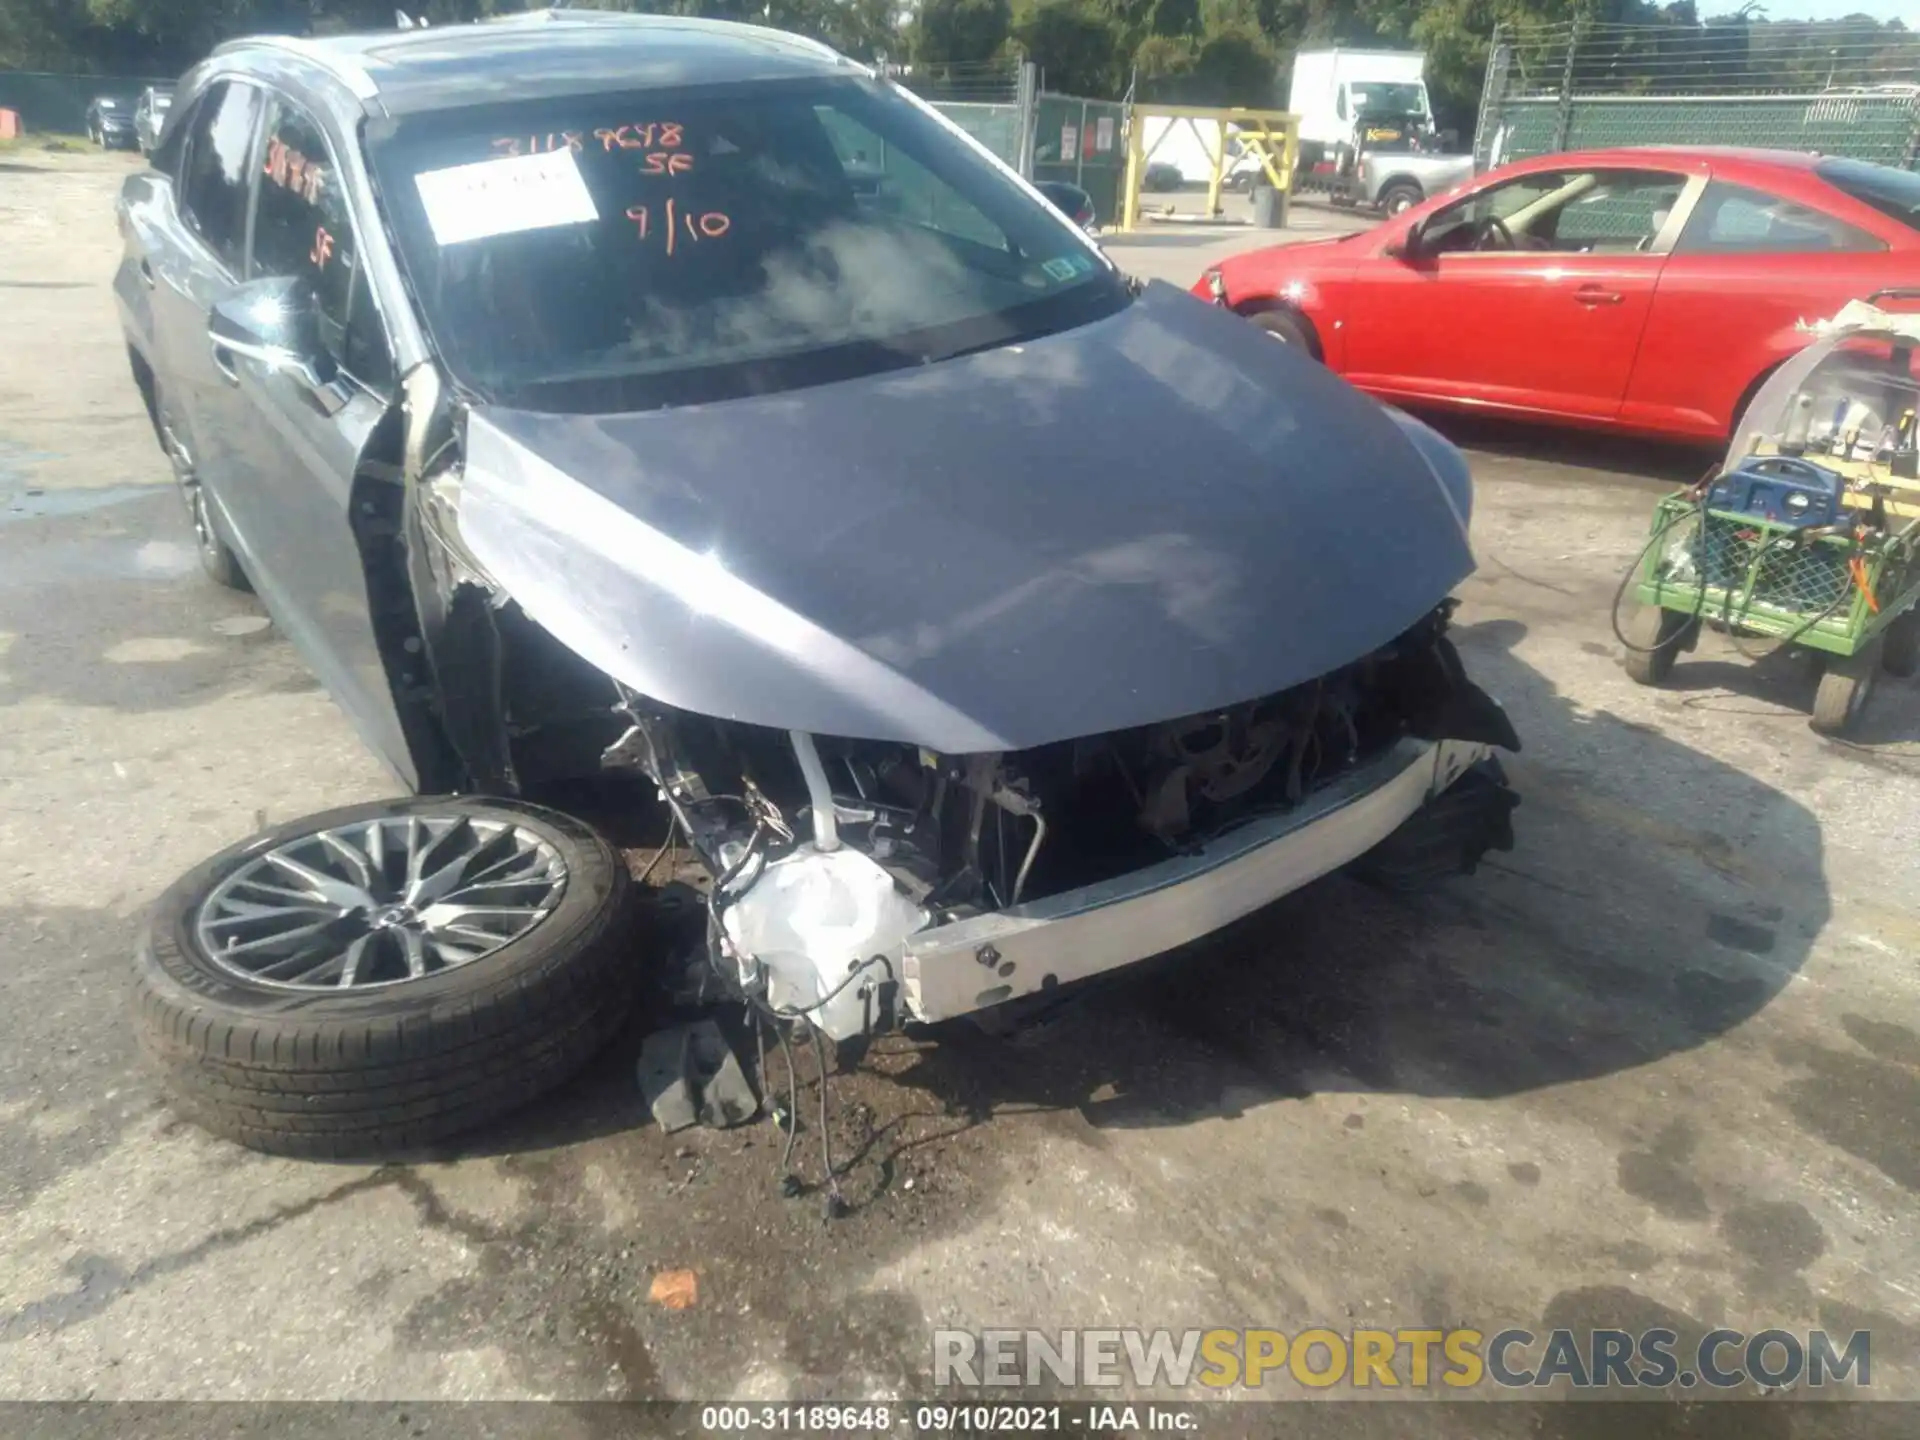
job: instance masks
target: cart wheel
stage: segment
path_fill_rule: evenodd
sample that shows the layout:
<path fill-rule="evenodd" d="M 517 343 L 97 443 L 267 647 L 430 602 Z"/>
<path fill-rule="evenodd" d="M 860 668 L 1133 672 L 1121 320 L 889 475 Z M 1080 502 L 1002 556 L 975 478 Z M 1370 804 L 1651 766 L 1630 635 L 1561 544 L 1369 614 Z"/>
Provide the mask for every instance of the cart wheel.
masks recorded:
<path fill-rule="evenodd" d="M 1891 621 L 1883 633 L 1882 667 L 1887 673 L 1898 678 L 1909 678 L 1920 670 L 1920 607 L 1908 611 Z"/>
<path fill-rule="evenodd" d="M 1850 657 L 1832 656 L 1827 658 L 1816 693 L 1810 725 L 1819 734 L 1841 737 L 1851 732 L 1863 711 L 1882 663 L 1883 637 L 1877 637 Z"/>
<path fill-rule="evenodd" d="M 1623 635 L 1629 647 L 1623 658 L 1623 665 L 1630 678 L 1641 685 L 1654 686 L 1662 684 L 1670 675 L 1678 652 L 1687 642 L 1682 635 L 1694 622 L 1693 617 L 1660 606 L 1637 605 L 1623 627 Z"/>

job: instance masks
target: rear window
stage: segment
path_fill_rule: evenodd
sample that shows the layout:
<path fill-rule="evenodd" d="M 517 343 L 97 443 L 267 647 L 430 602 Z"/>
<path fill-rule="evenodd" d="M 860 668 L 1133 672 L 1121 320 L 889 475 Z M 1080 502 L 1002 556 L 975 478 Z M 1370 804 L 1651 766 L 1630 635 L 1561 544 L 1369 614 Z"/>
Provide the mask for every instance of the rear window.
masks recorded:
<path fill-rule="evenodd" d="M 1830 185 L 1914 230 L 1920 230 L 1920 175 L 1860 161 L 1829 159 L 1815 165 L 1815 172 Z"/>

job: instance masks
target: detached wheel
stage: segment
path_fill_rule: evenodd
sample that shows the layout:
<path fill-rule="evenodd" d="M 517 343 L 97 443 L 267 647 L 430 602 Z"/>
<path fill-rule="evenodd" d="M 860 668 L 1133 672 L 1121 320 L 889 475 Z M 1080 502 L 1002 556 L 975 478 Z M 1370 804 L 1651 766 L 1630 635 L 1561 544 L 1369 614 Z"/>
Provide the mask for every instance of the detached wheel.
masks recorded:
<path fill-rule="evenodd" d="M 1872 692 L 1882 662 L 1883 636 L 1875 639 L 1851 656 L 1827 656 L 1816 692 L 1810 724 L 1813 730 L 1823 735 L 1841 737 L 1853 732 Z"/>
<path fill-rule="evenodd" d="M 1303 322 L 1293 312 L 1283 309 L 1270 309 L 1251 313 L 1246 317 L 1255 327 L 1264 331 L 1276 341 L 1299 349 L 1312 359 L 1314 350 Z"/>
<path fill-rule="evenodd" d="M 273 1154 L 335 1158 L 414 1148 L 472 1128 L 527 1103 L 573 1075 L 622 1023 L 637 981 L 630 880 L 619 854 L 589 827 L 557 812 L 511 801 L 440 797 L 386 801 L 329 811 L 267 831 L 210 859 L 176 883 L 154 906 L 136 956 L 134 1001 L 139 1040 L 180 1114 L 218 1135 Z"/>
<path fill-rule="evenodd" d="M 1627 645 L 1622 665 L 1631 679 L 1644 686 L 1659 686 L 1669 678 L 1679 651 L 1688 644 L 1687 632 L 1694 622 L 1691 616 L 1657 606 L 1637 605 L 1622 628 Z"/>
<path fill-rule="evenodd" d="M 1425 197 L 1419 186 L 1406 183 L 1395 183 L 1385 188 L 1378 199 L 1382 212 L 1389 217 L 1394 217 L 1422 202 Z"/>
<path fill-rule="evenodd" d="M 1882 636 L 1882 668 L 1889 674 L 1899 678 L 1910 678 L 1920 669 L 1920 609 L 1911 609 L 1890 622 Z"/>

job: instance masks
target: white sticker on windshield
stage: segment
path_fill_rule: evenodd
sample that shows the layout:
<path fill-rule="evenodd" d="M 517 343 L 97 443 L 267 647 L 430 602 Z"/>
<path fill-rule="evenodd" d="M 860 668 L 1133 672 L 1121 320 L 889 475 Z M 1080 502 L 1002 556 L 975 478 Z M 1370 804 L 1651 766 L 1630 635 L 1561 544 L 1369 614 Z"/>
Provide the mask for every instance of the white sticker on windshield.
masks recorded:
<path fill-rule="evenodd" d="M 436 241 L 442 247 L 489 236 L 595 221 L 598 213 L 569 148 L 541 153 L 489 160 L 417 174 L 414 179 Z"/>

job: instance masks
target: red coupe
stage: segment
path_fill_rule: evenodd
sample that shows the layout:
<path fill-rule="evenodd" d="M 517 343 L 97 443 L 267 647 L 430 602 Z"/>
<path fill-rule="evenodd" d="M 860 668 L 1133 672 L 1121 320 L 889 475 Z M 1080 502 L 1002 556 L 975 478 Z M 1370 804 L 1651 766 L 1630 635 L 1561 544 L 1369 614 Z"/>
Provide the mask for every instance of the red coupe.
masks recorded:
<path fill-rule="evenodd" d="M 1283 341 L 1303 345 L 1357 387 L 1391 400 L 1700 440 L 1722 440 L 1764 375 L 1808 340 L 1798 326 L 1887 287 L 1920 285 L 1920 174 L 1849 160 L 1761 150 L 1650 147 L 1549 155 L 1503 167 L 1362 234 L 1248 251 L 1205 273 L 1193 293 L 1230 306 Z"/>

